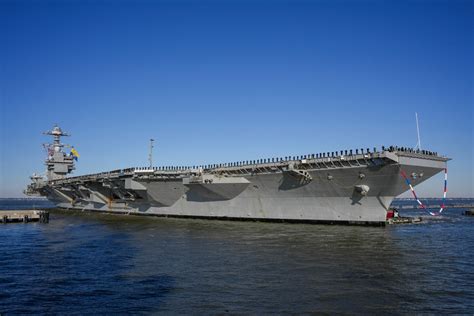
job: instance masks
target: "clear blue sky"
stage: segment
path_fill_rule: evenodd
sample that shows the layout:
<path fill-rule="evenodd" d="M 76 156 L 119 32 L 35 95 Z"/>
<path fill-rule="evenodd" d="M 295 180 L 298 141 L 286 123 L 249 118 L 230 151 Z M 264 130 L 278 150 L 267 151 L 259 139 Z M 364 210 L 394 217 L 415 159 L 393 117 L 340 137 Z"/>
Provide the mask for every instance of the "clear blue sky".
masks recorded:
<path fill-rule="evenodd" d="M 41 133 L 57 123 L 73 135 L 67 142 L 75 146 L 81 155 L 75 175 L 147 164 L 148 140 L 151 136 L 157 140 L 155 155 L 157 164 L 187 165 L 224 162 L 395 144 L 413 147 L 416 143 L 415 111 L 419 113 L 423 147 L 450 156 L 449 196 L 473 196 L 473 71 L 473 1 L 467 1 L 241 1 L 132 1 L 10 1 L 0 1 L 0 87 L 1 91 L 0 134 L 0 197 L 21 196 L 30 174 L 44 169 L 42 143 L 49 139 Z M 441 196 L 442 178 L 438 176 L 417 188 L 421 196 Z"/>

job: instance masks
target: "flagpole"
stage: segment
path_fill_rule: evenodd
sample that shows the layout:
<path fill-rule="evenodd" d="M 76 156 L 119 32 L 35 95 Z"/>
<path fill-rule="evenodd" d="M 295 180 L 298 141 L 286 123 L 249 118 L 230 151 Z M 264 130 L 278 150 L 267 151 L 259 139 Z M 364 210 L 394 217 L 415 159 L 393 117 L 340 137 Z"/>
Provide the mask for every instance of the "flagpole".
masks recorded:
<path fill-rule="evenodd" d="M 153 155 L 153 145 L 154 139 L 150 139 L 149 157 L 149 166 L 151 170 L 153 166 L 152 153 Z"/>
<path fill-rule="evenodd" d="M 421 149 L 421 143 L 419 127 L 418 115 L 416 111 L 415 113 L 416 120 L 417 134 L 418 141 L 417 143 L 417 147 L 420 151 Z"/>

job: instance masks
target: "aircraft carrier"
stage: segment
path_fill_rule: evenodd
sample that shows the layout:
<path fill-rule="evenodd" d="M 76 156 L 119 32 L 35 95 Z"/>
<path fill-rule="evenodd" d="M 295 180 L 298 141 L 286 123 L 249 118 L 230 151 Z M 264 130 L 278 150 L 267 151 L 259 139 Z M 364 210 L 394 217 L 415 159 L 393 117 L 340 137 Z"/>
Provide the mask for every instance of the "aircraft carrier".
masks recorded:
<path fill-rule="evenodd" d="M 48 155 L 45 161 L 46 175 L 34 175 L 24 194 L 45 196 L 59 208 L 174 217 L 275 221 L 385 225 L 387 211 L 393 199 L 410 188 L 399 173 L 405 172 L 414 187 L 444 170 L 449 159 L 430 151 L 394 146 L 370 149 L 364 148 L 295 156 L 290 156 L 195 166 L 161 166 L 135 167 L 73 177 L 67 177 L 75 168 L 76 150 L 66 153 L 66 146 L 60 142 L 62 136 L 71 136 L 56 126 L 45 134 L 53 136 L 53 143 L 45 144 Z"/>

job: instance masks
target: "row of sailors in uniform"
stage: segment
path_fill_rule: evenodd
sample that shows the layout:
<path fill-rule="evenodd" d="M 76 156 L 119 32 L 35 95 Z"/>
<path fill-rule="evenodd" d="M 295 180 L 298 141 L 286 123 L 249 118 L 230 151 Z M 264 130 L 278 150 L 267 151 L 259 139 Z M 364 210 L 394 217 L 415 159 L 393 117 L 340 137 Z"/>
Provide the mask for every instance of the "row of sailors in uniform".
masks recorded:
<path fill-rule="evenodd" d="M 181 170 L 202 169 L 210 169 L 226 167 L 234 167 L 250 165 L 270 163 L 275 163 L 287 161 L 294 161 L 310 159 L 327 158 L 333 158 L 341 156 L 350 156 L 359 154 L 359 148 L 354 151 L 352 150 L 348 150 L 307 155 L 299 156 L 290 156 L 279 158 L 272 158 L 229 163 L 193 166 L 171 166 L 153 167 L 152 170 L 177 171 Z M 382 145 L 382 151 L 388 151 L 392 152 L 396 151 L 416 153 L 427 155 L 437 156 L 437 153 L 423 150 L 416 150 L 411 148 L 392 146 L 386 148 Z M 371 154 L 369 147 L 364 152 L 364 148 L 360 148 L 360 154 Z M 135 168 L 135 170 L 146 170 L 151 168 Z M 374 147 L 372 153 L 377 153 L 377 149 Z"/>
<path fill-rule="evenodd" d="M 394 152 L 394 151 L 401 152 L 405 152 L 414 153 L 431 156 L 438 156 L 438 154 L 439 153 L 426 150 L 415 149 L 413 148 L 403 147 L 391 146 L 386 149 L 384 148 L 386 147 L 382 146 L 382 151 L 389 150 L 387 151 Z"/>

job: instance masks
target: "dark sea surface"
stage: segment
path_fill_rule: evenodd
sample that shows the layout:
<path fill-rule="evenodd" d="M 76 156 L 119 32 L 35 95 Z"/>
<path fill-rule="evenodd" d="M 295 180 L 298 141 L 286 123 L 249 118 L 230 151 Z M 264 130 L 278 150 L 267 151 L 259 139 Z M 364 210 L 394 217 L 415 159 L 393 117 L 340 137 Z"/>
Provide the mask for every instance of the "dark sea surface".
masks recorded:
<path fill-rule="evenodd" d="M 267 314 L 344 313 L 383 314 L 474 314 L 474 217 L 462 216 L 460 209 L 448 209 L 443 216 L 432 217 L 418 210 L 405 212 L 401 214 L 424 216 L 421 224 L 380 227 L 339 226 L 174 219 L 79 212 L 52 211 L 49 224 L 8 224 L 0 226 L 0 314 L 126 314 L 133 313 L 156 314 Z M 39 202 L 0 200 L 0 209 L 47 207 Z"/>

